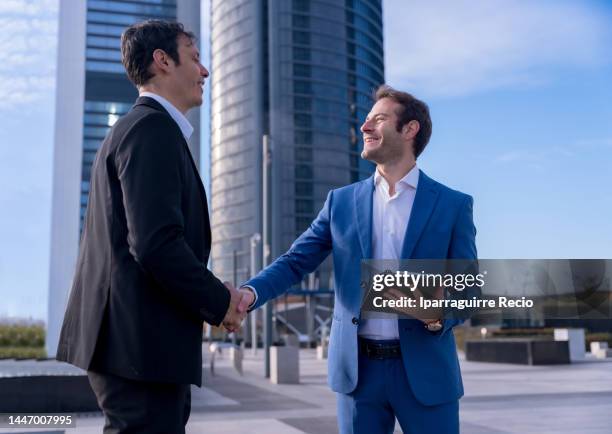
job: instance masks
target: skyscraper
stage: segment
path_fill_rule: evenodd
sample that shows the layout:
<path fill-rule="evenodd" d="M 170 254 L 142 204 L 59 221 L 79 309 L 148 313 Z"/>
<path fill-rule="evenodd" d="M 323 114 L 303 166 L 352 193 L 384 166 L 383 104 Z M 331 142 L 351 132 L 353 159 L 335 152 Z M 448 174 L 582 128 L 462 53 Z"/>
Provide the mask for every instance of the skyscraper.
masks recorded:
<path fill-rule="evenodd" d="M 363 144 L 359 137 L 359 128 L 370 108 L 372 90 L 384 82 L 382 0 L 211 0 L 211 168 L 213 244 L 212 251 L 213 271 L 223 279 L 232 280 L 235 267 L 239 282 L 247 276 L 250 255 L 249 240 L 252 234 L 262 231 L 262 135 L 268 135 L 272 151 L 271 176 L 271 232 L 270 253 L 273 258 L 284 252 L 301 232 L 306 229 L 322 206 L 329 190 L 365 178 L 373 172 L 373 166 L 359 157 Z"/>
<path fill-rule="evenodd" d="M 137 90 L 128 80 L 121 62 L 120 35 L 128 25 L 151 18 L 180 21 L 199 38 L 200 28 L 200 2 L 193 0 L 92 0 L 82 1 L 60 0 L 55 139 L 52 205 L 51 254 L 46 348 L 50 358 L 56 354 L 57 342 L 77 258 L 79 237 L 87 204 L 91 166 L 97 150 L 108 130 L 120 116 L 127 112 L 137 97 Z M 199 162 L 200 151 L 199 110 L 190 110 L 188 117 L 194 129 L 189 145 L 195 161 Z"/>

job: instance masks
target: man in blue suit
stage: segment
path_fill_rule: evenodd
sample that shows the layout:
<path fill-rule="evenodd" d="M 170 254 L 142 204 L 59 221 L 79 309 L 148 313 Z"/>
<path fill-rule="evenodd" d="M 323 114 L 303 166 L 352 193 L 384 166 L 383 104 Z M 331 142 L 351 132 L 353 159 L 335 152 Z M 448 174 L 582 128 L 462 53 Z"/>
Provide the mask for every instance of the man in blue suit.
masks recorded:
<path fill-rule="evenodd" d="M 242 301 L 238 309 L 255 308 L 280 295 L 315 269 L 332 252 L 335 272 L 335 301 L 329 348 L 328 382 L 337 395 L 339 432 L 344 433 L 392 433 L 397 418 L 405 434 L 459 434 L 458 400 L 464 394 L 452 328 L 462 321 L 454 319 L 401 319 L 394 315 L 373 318 L 359 314 L 365 292 L 360 283 L 360 266 L 363 259 L 395 260 L 402 259 L 475 259 L 477 255 L 472 210 L 473 198 L 434 181 L 417 168 L 416 160 L 428 143 L 432 128 L 427 105 L 409 94 L 382 85 L 375 94 L 375 103 L 361 128 L 364 139 L 363 158 L 376 163 L 376 173 L 368 179 L 331 191 L 321 211 L 310 227 L 296 240 L 288 251 L 242 287 Z"/>

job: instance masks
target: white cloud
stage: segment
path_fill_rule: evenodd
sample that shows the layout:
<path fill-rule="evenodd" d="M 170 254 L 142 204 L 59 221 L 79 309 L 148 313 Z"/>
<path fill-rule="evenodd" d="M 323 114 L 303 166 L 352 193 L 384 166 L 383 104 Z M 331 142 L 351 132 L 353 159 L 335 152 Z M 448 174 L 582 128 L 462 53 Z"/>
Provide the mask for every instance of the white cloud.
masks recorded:
<path fill-rule="evenodd" d="M 0 99 L 0 111 L 4 110 L 9 111 L 18 109 L 21 111 L 24 107 L 40 101 L 48 92 L 52 90 L 55 84 L 55 78 L 47 76 L 26 75 L 13 77 L 11 76 L 0 78 L 0 95 L 3 95 Z"/>
<path fill-rule="evenodd" d="M 554 68 L 580 68 L 593 66 L 608 59 L 611 53 L 608 25 L 609 16 L 602 15 L 592 2 L 563 2 L 555 0 L 444 0 L 433 2 L 407 2 L 403 0 L 385 0 L 384 7 L 385 49 L 387 82 L 400 87 L 419 90 L 420 94 L 444 96 L 464 95 L 489 89 L 513 86 L 535 86 L 550 80 L 549 71 Z"/>
<path fill-rule="evenodd" d="M 5 15 L 10 14 L 14 15 L 33 16 L 45 15 L 47 13 L 56 11 L 58 6 L 58 0 L 3 0 L 0 4 L 0 14 Z"/>
<path fill-rule="evenodd" d="M 38 102 L 52 93 L 55 82 L 57 38 L 57 30 L 58 0 L 1 0 L 0 5 L 0 50 L 3 54 L 3 61 L 0 65 L 0 113 L 18 113 L 28 106 L 32 107 Z"/>

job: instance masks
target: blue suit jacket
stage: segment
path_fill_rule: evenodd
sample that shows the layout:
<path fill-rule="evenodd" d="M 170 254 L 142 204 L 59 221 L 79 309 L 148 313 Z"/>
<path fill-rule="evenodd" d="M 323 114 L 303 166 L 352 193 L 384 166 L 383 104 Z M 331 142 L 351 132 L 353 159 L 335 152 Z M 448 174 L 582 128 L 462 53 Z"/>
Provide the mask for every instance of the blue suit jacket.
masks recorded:
<path fill-rule="evenodd" d="M 282 294 L 291 286 L 301 281 L 306 274 L 313 271 L 332 252 L 335 275 L 335 301 L 328 356 L 328 381 L 333 391 L 350 394 L 356 387 L 358 379 L 358 350 L 357 333 L 362 301 L 364 294 L 360 285 L 361 259 L 372 257 L 372 209 L 374 182 L 373 176 L 366 180 L 334 190 L 329 193 L 323 208 L 311 225 L 293 244 L 290 249 L 246 284 L 254 287 L 259 295 L 254 309 Z M 429 178 L 421 170 L 412 212 L 402 246 L 402 259 L 476 259 L 475 230 L 472 211 L 473 199 L 467 195 L 449 188 Z M 417 399 L 425 405 L 434 405 L 456 400 L 464 394 L 452 327 L 458 324 L 460 320 L 445 320 L 443 331 L 436 333 L 427 332 L 419 320 L 399 319 L 399 330 L 403 361 L 409 382 Z"/>

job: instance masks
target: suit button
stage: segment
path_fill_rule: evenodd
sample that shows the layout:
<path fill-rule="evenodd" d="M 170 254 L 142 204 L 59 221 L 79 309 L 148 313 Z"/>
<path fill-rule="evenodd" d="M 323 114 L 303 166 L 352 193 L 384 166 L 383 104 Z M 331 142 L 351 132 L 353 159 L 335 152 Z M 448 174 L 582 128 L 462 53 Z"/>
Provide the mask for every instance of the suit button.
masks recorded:
<path fill-rule="evenodd" d="M 355 317 L 352 318 L 352 323 L 356 325 L 359 323 L 359 320 Z"/>

